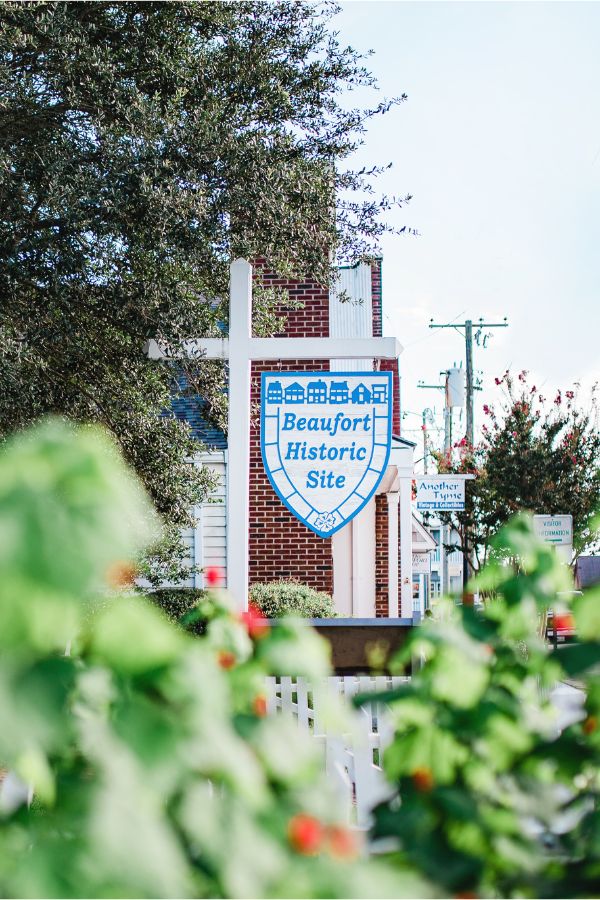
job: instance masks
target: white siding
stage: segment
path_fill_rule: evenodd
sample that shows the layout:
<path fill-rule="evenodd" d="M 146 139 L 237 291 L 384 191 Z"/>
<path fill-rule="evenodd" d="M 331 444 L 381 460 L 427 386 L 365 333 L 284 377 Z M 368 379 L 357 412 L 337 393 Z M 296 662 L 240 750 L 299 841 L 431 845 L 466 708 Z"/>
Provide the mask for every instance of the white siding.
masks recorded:
<path fill-rule="evenodd" d="M 220 452 L 218 461 L 206 459 L 205 463 L 218 475 L 218 485 L 213 494 L 201 507 L 201 526 L 199 530 L 201 535 L 201 559 L 197 559 L 197 564 L 205 567 L 216 566 L 226 573 L 227 546 L 226 525 L 226 481 L 225 477 L 226 469 L 223 454 Z M 200 574 L 196 579 L 196 586 L 203 587 L 203 579 Z"/>
<path fill-rule="evenodd" d="M 372 306 L 371 266 L 365 262 L 356 266 L 340 268 L 337 281 L 331 288 L 329 296 L 329 333 L 331 337 L 371 337 L 373 333 Z M 331 360 L 331 369 L 337 371 L 372 371 L 373 365 L 371 360 Z M 343 302 L 339 299 L 343 293 L 350 299 Z"/>
<path fill-rule="evenodd" d="M 224 453 L 219 453 L 202 455 L 195 463 L 206 465 L 218 475 L 218 484 L 214 492 L 195 512 L 197 522 L 195 528 L 186 529 L 182 534 L 188 551 L 188 561 L 190 566 L 195 565 L 204 568 L 213 566 L 221 569 L 226 579 L 226 515 L 225 496 L 226 490 Z M 199 573 L 183 583 L 186 587 L 204 587 L 203 574 Z"/>

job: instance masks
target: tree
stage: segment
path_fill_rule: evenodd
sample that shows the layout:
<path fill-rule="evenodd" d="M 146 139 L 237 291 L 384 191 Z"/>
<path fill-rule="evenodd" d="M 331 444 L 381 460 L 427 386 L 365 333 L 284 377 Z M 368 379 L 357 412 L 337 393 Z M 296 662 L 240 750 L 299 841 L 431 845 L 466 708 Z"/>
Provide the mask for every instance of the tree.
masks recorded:
<path fill-rule="evenodd" d="M 600 862 L 600 780 L 598 776 L 600 757 L 600 621 L 598 588 L 572 598 L 572 611 L 578 628 L 578 643 L 553 653 L 540 634 L 540 623 L 560 593 L 568 610 L 572 578 L 550 547 L 535 538 L 530 517 L 520 513 L 495 536 L 496 556 L 476 579 L 479 588 L 495 595 L 493 601 L 480 610 L 444 602 L 420 628 L 412 629 L 407 642 L 395 658 L 395 672 L 401 673 L 416 656 L 424 661 L 409 681 L 382 695 L 368 695 L 390 706 L 395 736 L 383 754 L 383 769 L 397 789 L 374 810 L 374 838 L 385 838 L 402 873 L 411 867 L 436 885 L 430 896 L 455 897 L 587 897 L 596 895 Z M 557 683 L 575 680 L 580 686 L 578 711 L 560 717 L 551 693 Z M 504 564 L 507 557 L 520 560 L 519 565 Z"/>
<path fill-rule="evenodd" d="M 494 380 L 504 393 L 499 407 L 483 405 L 487 423 L 482 426 L 482 441 L 473 448 L 463 438 L 449 454 L 436 453 L 439 472 L 475 473 L 476 479 L 466 482 L 466 508 L 464 512 L 441 514 L 442 521 L 454 528 L 458 536 L 458 546 L 462 551 L 466 545 L 472 549 L 471 569 L 477 571 L 487 562 L 493 536 L 517 511 L 524 510 L 539 514 L 572 514 L 575 556 L 598 543 L 592 520 L 600 507 L 600 434 L 598 430 L 598 407 L 594 389 L 589 409 L 579 408 L 576 390 L 558 391 L 551 404 L 534 385 L 528 383 L 527 372 L 523 371 L 516 378 L 507 370 L 502 377 Z"/>
<path fill-rule="evenodd" d="M 148 362 L 141 348 L 153 337 L 174 348 L 185 338 L 218 334 L 227 320 L 228 264 L 231 258 L 263 256 L 281 274 L 311 275 L 326 284 L 334 251 L 350 258 L 368 253 L 384 228 L 378 213 L 395 201 L 365 196 L 378 169 L 355 171 L 344 168 L 344 161 L 360 142 L 367 119 L 399 101 L 383 101 L 374 109 L 346 109 L 338 101 L 339 92 L 374 82 L 356 51 L 341 46 L 328 26 L 332 7 L 309 3 L 8 2 L 0 9 L 0 278 L 1 308 L 0 434 L 5 435 L 49 412 L 106 425 L 150 492 L 159 511 L 175 529 L 189 522 L 189 510 L 211 486 L 209 474 L 188 464 L 197 447 L 186 425 L 167 415 L 173 386 L 203 398 L 203 413 L 222 423 L 225 404 L 223 365 L 200 360 L 174 365 Z M 276 293 L 257 290 L 254 328 L 264 335 L 275 327 Z"/>

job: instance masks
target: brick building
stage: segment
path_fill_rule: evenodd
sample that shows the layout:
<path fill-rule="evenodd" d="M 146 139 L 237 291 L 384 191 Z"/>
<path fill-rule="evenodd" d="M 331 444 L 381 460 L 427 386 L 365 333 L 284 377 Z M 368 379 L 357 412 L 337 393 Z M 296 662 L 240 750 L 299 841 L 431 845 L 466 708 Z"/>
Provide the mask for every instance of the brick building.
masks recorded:
<path fill-rule="evenodd" d="M 265 360 L 253 363 L 251 400 L 254 412 L 250 440 L 250 510 L 249 533 L 250 584 L 292 578 L 333 594 L 337 610 L 344 615 L 367 617 L 392 615 L 407 618 L 413 615 L 411 560 L 411 485 L 414 445 L 400 436 L 400 384 L 398 360 L 329 360 L 316 357 L 313 361 Z M 308 529 L 281 503 L 268 481 L 261 457 L 258 408 L 260 404 L 260 375 L 262 371 L 361 371 L 375 368 L 393 372 L 393 443 L 388 467 L 376 494 L 350 523 L 330 538 L 323 539 Z M 268 286 L 284 287 L 292 301 L 302 300 L 302 308 L 282 307 L 282 337 L 378 337 L 382 335 L 382 284 L 381 259 L 339 269 L 338 281 L 330 290 L 310 280 L 285 280 L 268 271 L 261 259 L 255 263 L 254 277 Z M 220 491 L 197 511 L 198 527 L 186 536 L 190 549 L 190 556 L 199 566 L 216 565 L 225 566 L 226 550 L 225 498 L 227 457 L 226 438 L 219 432 L 211 430 L 197 413 L 192 417 L 184 401 L 175 401 L 175 414 L 190 421 L 197 436 L 211 449 L 200 457 L 201 463 L 212 465 L 222 478 Z"/>

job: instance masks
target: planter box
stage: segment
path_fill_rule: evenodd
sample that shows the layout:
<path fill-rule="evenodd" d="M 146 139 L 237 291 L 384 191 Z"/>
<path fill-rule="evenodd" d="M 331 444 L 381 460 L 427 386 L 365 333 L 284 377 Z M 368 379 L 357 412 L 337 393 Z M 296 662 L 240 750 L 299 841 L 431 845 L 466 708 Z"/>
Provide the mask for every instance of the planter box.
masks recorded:
<path fill-rule="evenodd" d="M 374 668 L 371 663 L 371 651 L 376 647 L 380 648 L 380 655 L 385 661 L 399 648 L 403 645 L 409 632 L 414 626 L 413 619 L 365 618 L 334 618 L 330 619 L 306 619 L 307 623 L 313 626 L 330 644 L 332 653 L 332 664 L 336 674 L 345 675 L 387 671 L 385 663 Z"/>

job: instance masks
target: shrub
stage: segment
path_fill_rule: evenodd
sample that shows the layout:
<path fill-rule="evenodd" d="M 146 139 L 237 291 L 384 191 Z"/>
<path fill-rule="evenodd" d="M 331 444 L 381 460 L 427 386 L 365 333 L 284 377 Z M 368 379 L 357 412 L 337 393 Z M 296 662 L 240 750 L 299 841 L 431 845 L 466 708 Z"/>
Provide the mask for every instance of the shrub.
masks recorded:
<path fill-rule="evenodd" d="M 600 592 L 597 588 L 571 601 L 579 642 L 553 653 L 539 633 L 538 618 L 569 586 L 569 570 L 559 563 L 552 547 L 537 542 L 530 521 L 525 516 L 514 519 L 494 540 L 495 559 L 476 580 L 474 587 L 495 593 L 481 610 L 441 604 L 437 616 L 415 629 L 396 661 L 398 671 L 417 653 L 425 662 L 409 683 L 378 697 L 391 705 L 395 734 L 382 759 L 385 772 L 397 785 L 397 793 L 375 809 L 374 836 L 397 842 L 395 858 L 405 872 L 409 866 L 439 885 L 439 896 L 524 897 L 597 897 L 600 855 Z M 556 710 L 547 697 L 554 685 L 575 678 L 582 684 L 581 709 L 559 733 Z"/>
<path fill-rule="evenodd" d="M 305 618 L 328 618 L 335 617 L 336 613 L 332 598 L 329 594 L 317 591 L 310 587 L 295 581 L 281 581 L 270 583 L 261 583 L 251 586 L 250 597 L 252 601 L 262 612 L 268 618 L 278 618 L 290 615 Z"/>
<path fill-rule="evenodd" d="M 202 589 L 190 588 L 162 588 L 153 591 L 143 592 L 144 596 L 162 610 L 171 621 L 177 623 L 200 604 L 208 598 L 208 592 Z"/>
<path fill-rule="evenodd" d="M 299 675 L 318 680 L 329 672 L 325 643 L 312 630 L 290 620 L 273 629 L 253 611 L 240 615 L 221 591 L 199 605 L 208 623 L 200 641 L 174 625 L 147 600 L 132 592 L 107 594 L 106 583 L 133 573 L 129 561 L 156 535 L 153 510 L 102 431 L 50 423 L 5 444 L 0 452 L 0 698 L 0 763 L 13 773 L 0 787 L 0 897 L 397 897 L 400 886 L 384 865 L 355 858 L 354 840 L 341 820 L 341 811 L 326 782 L 314 742 L 282 717 L 267 716 L 266 676 Z M 33 787 L 36 802 L 27 808 L 27 784 Z"/>

